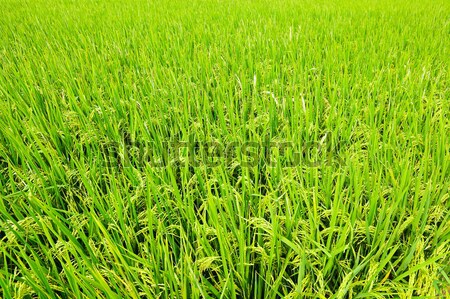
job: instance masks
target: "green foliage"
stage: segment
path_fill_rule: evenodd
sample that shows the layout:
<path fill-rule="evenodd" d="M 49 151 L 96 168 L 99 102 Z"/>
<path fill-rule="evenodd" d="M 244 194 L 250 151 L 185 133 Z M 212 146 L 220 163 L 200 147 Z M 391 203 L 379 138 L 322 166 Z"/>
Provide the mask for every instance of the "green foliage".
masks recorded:
<path fill-rule="evenodd" d="M 450 9 L 449 1 L 352 1 L 246 1 L 180 1 L 2 0 L 0 4 L 0 298 L 436 298 L 450 293 L 450 197 L 450 109 L 449 105 Z M 156 156 L 167 152 L 166 141 L 263 142 L 266 138 L 278 142 L 326 144 L 332 156 L 315 165 L 302 164 L 294 167 L 269 166 L 263 162 L 245 168 L 239 155 L 217 166 L 200 165 L 193 167 L 186 159 L 157 168 L 147 163 L 119 163 L 125 155 L 133 155 L 129 145 L 151 143 Z M 109 146 L 116 145 L 117 164 L 110 165 Z"/>

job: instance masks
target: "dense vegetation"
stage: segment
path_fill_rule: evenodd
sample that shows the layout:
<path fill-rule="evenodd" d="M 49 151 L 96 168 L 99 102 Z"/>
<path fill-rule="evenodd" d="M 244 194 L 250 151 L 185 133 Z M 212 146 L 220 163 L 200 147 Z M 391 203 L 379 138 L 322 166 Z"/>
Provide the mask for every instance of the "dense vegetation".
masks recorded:
<path fill-rule="evenodd" d="M 450 1 L 352 1 L 246 1 L 203 1 L 1 0 L 0 5 L 0 298 L 401 298 L 445 296 L 450 284 L 450 175 L 449 114 Z M 218 156 L 203 158 L 213 148 Z M 290 144 L 286 151 L 276 147 L 281 144 Z"/>

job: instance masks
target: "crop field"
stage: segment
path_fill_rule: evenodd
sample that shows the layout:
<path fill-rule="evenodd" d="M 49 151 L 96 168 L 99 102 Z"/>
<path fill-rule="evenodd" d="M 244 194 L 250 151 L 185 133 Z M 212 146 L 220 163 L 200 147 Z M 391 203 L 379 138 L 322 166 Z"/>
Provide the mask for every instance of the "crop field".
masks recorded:
<path fill-rule="evenodd" d="M 129 0 L 0 0 L 0 298 L 331 298 L 450 298 L 450 2 L 446 0 L 361 0 L 273 0 L 171 0 Z"/>

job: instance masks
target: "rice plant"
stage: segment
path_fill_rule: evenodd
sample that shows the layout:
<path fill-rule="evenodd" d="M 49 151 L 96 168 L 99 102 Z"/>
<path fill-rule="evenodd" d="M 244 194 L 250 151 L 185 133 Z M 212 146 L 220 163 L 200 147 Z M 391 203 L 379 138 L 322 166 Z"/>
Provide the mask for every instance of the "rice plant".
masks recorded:
<path fill-rule="evenodd" d="M 132 0 L 123 2 L 98 0 L 1 0 L 0 9 L 0 298 L 450 298 L 450 70 L 450 2 L 443 0 L 405 1 L 220 0 Z"/>

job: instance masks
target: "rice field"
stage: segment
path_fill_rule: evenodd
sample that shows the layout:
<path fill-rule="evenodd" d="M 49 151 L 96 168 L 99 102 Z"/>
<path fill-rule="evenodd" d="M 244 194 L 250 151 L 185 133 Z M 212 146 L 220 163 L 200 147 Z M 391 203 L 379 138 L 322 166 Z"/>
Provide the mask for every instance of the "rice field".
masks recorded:
<path fill-rule="evenodd" d="M 273 0 L 111 1 L 99 0 L 0 0 L 0 298 L 450 298 L 450 1 L 362 0 Z"/>

